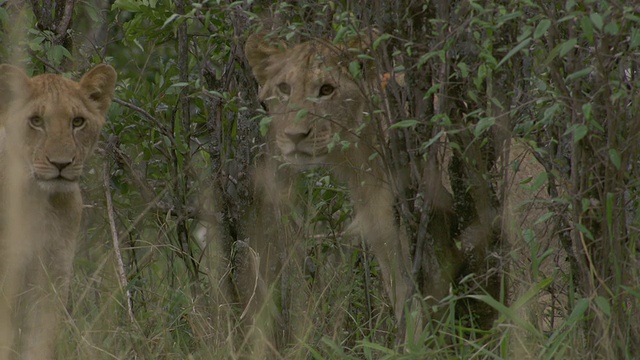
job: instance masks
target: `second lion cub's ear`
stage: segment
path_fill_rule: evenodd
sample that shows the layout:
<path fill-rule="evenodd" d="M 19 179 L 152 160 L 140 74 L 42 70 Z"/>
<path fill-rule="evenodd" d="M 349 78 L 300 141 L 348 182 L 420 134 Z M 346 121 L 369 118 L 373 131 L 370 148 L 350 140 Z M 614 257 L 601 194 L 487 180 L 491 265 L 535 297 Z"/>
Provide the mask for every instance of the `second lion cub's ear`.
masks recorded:
<path fill-rule="evenodd" d="M 253 74 L 261 85 L 264 85 L 269 77 L 268 68 L 271 63 L 273 55 L 280 54 L 286 50 L 286 47 L 284 43 L 279 41 L 273 41 L 267 37 L 268 33 L 266 32 L 260 32 L 250 35 L 245 44 L 245 55 L 252 69 Z"/>
<path fill-rule="evenodd" d="M 96 66 L 83 76 L 80 82 L 81 89 L 88 94 L 90 99 L 96 102 L 98 109 L 102 114 L 106 113 L 111 103 L 114 92 L 117 75 L 116 71 L 110 66 L 105 64 L 101 64 Z"/>
<path fill-rule="evenodd" d="M 10 102 L 20 97 L 24 97 L 30 90 L 30 79 L 21 69 L 15 66 L 6 64 L 0 64 L 0 112 L 5 111 Z"/>

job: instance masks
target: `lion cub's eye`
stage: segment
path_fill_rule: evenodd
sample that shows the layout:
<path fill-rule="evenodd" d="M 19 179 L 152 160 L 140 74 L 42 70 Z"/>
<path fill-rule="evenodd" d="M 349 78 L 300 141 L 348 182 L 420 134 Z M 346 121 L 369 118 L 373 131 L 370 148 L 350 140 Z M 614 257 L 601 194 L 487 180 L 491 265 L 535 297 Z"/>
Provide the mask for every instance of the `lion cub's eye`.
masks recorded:
<path fill-rule="evenodd" d="M 77 128 L 81 127 L 86 123 L 86 119 L 82 117 L 75 117 L 74 119 L 73 117 L 72 124 L 73 128 Z"/>
<path fill-rule="evenodd" d="M 278 84 L 278 87 L 279 91 L 286 95 L 289 95 L 291 90 L 291 88 L 289 84 L 283 82 L 283 83 Z"/>
<path fill-rule="evenodd" d="M 331 95 L 335 90 L 335 86 L 329 84 L 325 84 L 321 86 L 319 90 L 319 97 Z"/>
<path fill-rule="evenodd" d="M 29 123 L 32 127 L 36 128 L 40 128 L 44 126 L 44 121 L 42 117 L 36 115 L 29 117 Z"/>

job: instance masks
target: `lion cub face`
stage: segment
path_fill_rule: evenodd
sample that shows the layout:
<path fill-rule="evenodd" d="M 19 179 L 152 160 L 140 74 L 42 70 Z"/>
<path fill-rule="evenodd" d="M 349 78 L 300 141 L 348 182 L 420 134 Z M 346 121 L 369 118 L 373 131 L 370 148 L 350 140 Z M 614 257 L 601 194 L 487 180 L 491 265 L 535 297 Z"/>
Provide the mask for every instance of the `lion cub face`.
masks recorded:
<path fill-rule="evenodd" d="M 93 149 L 105 120 L 105 115 L 113 95 L 116 78 L 116 74 L 113 68 L 107 65 L 98 65 L 84 76 L 78 83 L 57 75 L 47 74 L 29 78 L 18 68 L 8 65 L 0 65 L 0 112 L 6 138 L 6 155 L 18 158 L 26 173 L 27 178 L 35 182 L 41 190 L 52 193 L 73 191 L 77 189 L 84 162 Z"/>
<path fill-rule="evenodd" d="M 248 39 L 245 49 L 246 54 L 255 76 L 262 87 L 259 96 L 265 106 L 272 120 L 268 131 L 268 140 L 276 145 L 277 149 L 287 162 L 297 165 L 309 165 L 339 162 L 345 156 L 340 154 L 344 144 L 352 145 L 359 140 L 359 130 L 365 98 L 360 88 L 345 69 L 349 61 L 344 59 L 343 52 L 330 44 L 318 41 L 310 41 L 295 46 L 289 49 L 272 45 L 257 34 Z"/>

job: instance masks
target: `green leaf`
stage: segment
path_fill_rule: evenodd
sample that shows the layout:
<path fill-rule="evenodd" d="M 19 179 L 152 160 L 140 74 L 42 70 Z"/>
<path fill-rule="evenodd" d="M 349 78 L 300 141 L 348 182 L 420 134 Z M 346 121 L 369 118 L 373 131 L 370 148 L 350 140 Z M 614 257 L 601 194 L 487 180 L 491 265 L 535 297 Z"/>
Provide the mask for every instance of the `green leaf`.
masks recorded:
<path fill-rule="evenodd" d="M 361 66 L 360 62 L 356 61 L 351 61 L 348 66 L 349 71 L 351 75 L 354 79 L 356 79 L 360 78 L 361 72 L 362 74 Z"/>
<path fill-rule="evenodd" d="M 466 63 L 462 62 L 458 62 L 457 67 L 460 69 L 462 78 L 467 78 L 469 73 L 468 67 Z"/>
<path fill-rule="evenodd" d="M 577 38 L 571 38 L 557 45 L 550 51 L 548 56 L 543 65 L 546 66 L 557 57 L 562 57 L 575 47 L 577 43 Z"/>
<path fill-rule="evenodd" d="M 546 343 L 549 350 L 543 358 L 546 359 L 552 359 L 556 358 L 555 354 L 558 350 L 558 344 L 561 344 L 570 332 L 569 330 L 575 327 L 580 320 L 584 319 L 584 315 L 589 305 L 589 300 L 582 298 L 577 301 L 574 308 L 572 312 L 565 323 L 566 330 L 562 331 L 555 331 L 549 338 Z"/>
<path fill-rule="evenodd" d="M 544 19 L 540 21 L 536 27 L 533 37 L 533 39 L 537 39 L 544 35 L 551 25 L 551 21 L 548 19 Z"/>
<path fill-rule="evenodd" d="M 527 38 L 512 49 L 508 52 L 505 56 L 496 66 L 496 68 L 500 67 L 501 65 L 507 61 L 515 54 L 521 50 L 528 46 L 531 41 L 531 38 Z"/>
<path fill-rule="evenodd" d="M 593 115 L 592 114 L 592 104 L 590 103 L 585 103 L 584 105 L 583 103 L 582 109 L 583 115 L 586 121 L 588 122 L 591 120 L 592 120 Z"/>
<path fill-rule="evenodd" d="M 185 87 L 189 85 L 189 83 L 187 82 L 175 82 L 177 83 L 173 83 L 169 86 L 172 87 Z"/>
<path fill-rule="evenodd" d="M 305 118 L 308 114 L 309 111 L 307 109 L 303 108 L 304 109 L 300 109 L 296 114 L 295 119 L 294 117 L 294 122 L 298 123 L 299 122 Z"/>
<path fill-rule="evenodd" d="M 178 14 L 173 13 L 168 19 L 167 17 L 167 19 L 162 26 L 161 29 L 164 29 L 165 27 L 173 22 L 179 18 L 181 16 Z"/>
<path fill-rule="evenodd" d="M 545 185 L 548 180 L 548 173 L 545 171 L 537 175 L 533 182 L 531 184 L 529 188 L 529 190 L 534 192 L 539 190 L 543 185 Z"/>
<path fill-rule="evenodd" d="M 565 9 L 569 12 L 573 11 L 573 8 L 577 5 L 575 0 L 567 0 L 565 4 Z"/>
<path fill-rule="evenodd" d="M 421 146 L 421 150 L 424 150 L 428 148 L 435 143 L 440 140 L 445 131 L 444 130 L 440 130 L 439 132 L 428 141 L 427 142 L 422 144 Z"/>
<path fill-rule="evenodd" d="M 551 211 L 549 212 L 548 212 L 539 217 L 534 223 L 534 225 L 537 225 L 545 222 L 556 214 L 556 213 Z"/>
<path fill-rule="evenodd" d="M 501 25 L 505 23 L 514 19 L 520 19 L 522 15 L 522 11 L 516 11 L 511 13 L 510 13 L 500 16 L 496 21 L 496 23 Z"/>
<path fill-rule="evenodd" d="M 576 38 L 572 38 L 560 44 L 560 49 L 559 56 L 562 57 L 564 56 L 575 47 L 577 43 L 577 39 Z"/>
<path fill-rule="evenodd" d="M 481 63 L 476 72 L 476 76 L 473 80 L 474 84 L 477 89 L 481 89 L 482 88 L 482 84 L 487 75 L 488 72 L 487 67 L 485 63 Z"/>
<path fill-rule="evenodd" d="M 391 38 L 391 35 L 385 33 L 381 35 L 373 42 L 372 47 L 375 50 L 379 47 L 380 43 L 387 40 L 387 39 Z"/>
<path fill-rule="evenodd" d="M 418 120 L 412 119 L 406 119 L 401 121 L 400 121 L 393 124 L 389 127 L 389 129 L 400 128 L 406 128 L 416 126 L 419 122 Z"/>
<path fill-rule="evenodd" d="M 332 352 L 335 356 L 339 356 L 341 358 L 345 358 L 346 356 L 342 347 L 330 339 L 326 337 L 324 337 L 320 340 L 330 348 L 334 351 Z"/>
<path fill-rule="evenodd" d="M 417 64 L 418 68 L 422 67 L 427 61 L 433 57 L 438 57 L 443 63 L 445 59 L 445 55 L 444 50 L 438 50 L 436 51 L 431 51 L 424 54 L 419 59 Z"/>
<path fill-rule="evenodd" d="M 629 48 L 631 49 L 635 49 L 639 47 L 640 47 L 640 29 L 634 28 L 632 29 L 631 30 L 631 38 L 629 44 Z"/>
<path fill-rule="evenodd" d="M 594 300 L 594 301 L 597 306 L 605 315 L 610 316 L 611 314 L 611 308 L 610 304 L 608 300 L 602 296 L 597 296 Z"/>
<path fill-rule="evenodd" d="M 523 294 L 511 304 L 510 309 L 517 310 L 530 303 L 530 301 L 536 297 L 541 291 L 548 287 L 554 282 L 554 278 L 547 278 L 542 280 L 538 283 L 532 286 Z"/>
<path fill-rule="evenodd" d="M 531 36 L 532 32 L 532 30 L 530 26 L 525 26 L 523 27 L 522 28 L 522 33 L 520 33 L 516 39 L 516 42 L 520 42 Z"/>
<path fill-rule="evenodd" d="M 213 90 L 209 90 L 208 92 L 209 94 L 217 97 L 221 99 L 223 99 L 225 98 L 222 93 L 221 93 L 218 91 Z"/>
<path fill-rule="evenodd" d="M 438 83 L 431 86 L 427 91 L 423 97 L 423 99 L 427 99 L 431 96 L 435 94 L 440 91 L 441 86 L 442 85 Z"/>
<path fill-rule="evenodd" d="M 594 43 L 594 32 L 593 23 L 586 17 L 581 17 L 580 19 L 580 23 L 582 31 L 582 33 L 589 43 L 592 44 Z"/>
<path fill-rule="evenodd" d="M 635 22 L 640 23 L 640 16 L 635 15 L 630 13 L 628 13 L 624 15 L 624 18 L 631 21 Z"/>
<path fill-rule="evenodd" d="M 484 117 L 486 118 L 481 118 L 476 125 L 474 131 L 474 136 L 477 137 L 481 135 L 483 133 L 489 128 L 495 124 L 495 118 L 493 117 Z"/>
<path fill-rule="evenodd" d="M 343 26 L 337 31 L 336 35 L 333 40 L 333 43 L 336 44 L 341 43 L 343 40 L 348 30 L 348 27 Z"/>
<path fill-rule="evenodd" d="M 621 166 L 621 160 L 620 153 L 615 149 L 612 148 L 608 150 L 609 158 L 614 166 L 617 170 L 620 170 Z"/>
<path fill-rule="evenodd" d="M 288 42 L 289 41 L 296 35 L 296 32 L 294 31 L 289 31 L 289 32 L 285 34 L 285 38 Z"/>
<path fill-rule="evenodd" d="M 306 348 L 309 352 L 311 355 L 313 359 L 316 359 L 321 360 L 325 357 L 316 350 L 309 346 L 306 347 Z"/>
<path fill-rule="evenodd" d="M 129 0 L 117 0 L 113 3 L 112 8 L 112 10 L 118 9 L 131 12 L 139 12 L 140 10 L 140 6 L 138 2 L 137 1 Z"/>
<path fill-rule="evenodd" d="M 619 32 L 619 26 L 617 22 L 615 21 L 611 21 L 613 22 L 608 23 L 604 28 L 605 33 L 612 35 L 617 35 Z"/>
<path fill-rule="evenodd" d="M 587 126 L 582 124 L 578 124 L 573 130 L 573 142 L 576 143 L 586 136 L 588 132 L 588 128 Z"/>
<path fill-rule="evenodd" d="M 592 240 L 594 240 L 593 233 L 592 235 L 591 231 L 582 224 L 578 223 L 575 223 L 574 225 L 577 230 L 579 231 L 588 238 Z"/>
<path fill-rule="evenodd" d="M 272 122 L 272 118 L 270 117 L 264 116 L 260 121 L 259 126 L 260 132 L 262 136 L 266 136 L 267 133 L 271 122 Z"/>
<path fill-rule="evenodd" d="M 561 24 L 565 22 L 573 22 L 576 17 L 576 15 L 575 13 L 571 13 L 556 20 L 554 21 L 558 24 Z"/>
<path fill-rule="evenodd" d="M 64 56 L 65 57 L 69 59 L 72 59 L 72 56 L 70 52 L 63 46 L 59 45 L 54 45 L 49 51 L 50 55 L 53 59 L 54 64 L 60 64 L 62 61 Z"/>
<path fill-rule="evenodd" d="M 602 30 L 603 26 L 603 21 L 602 16 L 598 13 L 591 13 L 589 16 L 590 19 L 593 24 L 598 30 Z"/>
<path fill-rule="evenodd" d="M 640 300 L 640 293 L 639 289 L 635 288 L 635 286 L 630 287 L 622 285 L 620 287 L 633 296 L 637 299 Z"/>
<path fill-rule="evenodd" d="M 566 80 L 573 80 L 581 78 L 585 76 L 586 76 L 592 72 L 592 69 L 589 65 L 589 67 L 579 70 L 567 76 Z"/>
<path fill-rule="evenodd" d="M 522 231 L 522 236 L 524 240 L 527 244 L 535 245 L 535 233 L 532 229 L 528 228 Z"/>
<path fill-rule="evenodd" d="M 5 9 L 0 7 L 0 25 L 8 24 L 10 20 L 9 16 Z"/>
<path fill-rule="evenodd" d="M 532 298 L 531 293 L 537 293 L 542 286 L 536 286 L 528 291 L 525 296 L 521 297 L 522 301 L 517 300 L 511 307 L 508 307 L 494 299 L 494 298 L 488 295 L 470 295 L 469 297 L 483 302 L 495 309 L 502 317 L 507 319 L 523 329 L 531 335 L 540 339 L 544 336 L 528 321 L 520 315 L 518 314 L 517 309 L 525 303 Z M 548 284 L 544 285 L 548 287 Z"/>
<path fill-rule="evenodd" d="M 582 319 L 589 305 L 589 300 L 584 298 L 577 300 L 575 307 L 567 319 L 567 324 L 568 326 L 572 326 L 576 324 L 580 319 Z"/>
<path fill-rule="evenodd" d="M 561 106 L 560 103 L 555 103 L 552 105 L 544 110 L 543 117 L 541 123 L 546 124 L 551 123 L 555 117 L 555 114 L 561 110 Z"/>

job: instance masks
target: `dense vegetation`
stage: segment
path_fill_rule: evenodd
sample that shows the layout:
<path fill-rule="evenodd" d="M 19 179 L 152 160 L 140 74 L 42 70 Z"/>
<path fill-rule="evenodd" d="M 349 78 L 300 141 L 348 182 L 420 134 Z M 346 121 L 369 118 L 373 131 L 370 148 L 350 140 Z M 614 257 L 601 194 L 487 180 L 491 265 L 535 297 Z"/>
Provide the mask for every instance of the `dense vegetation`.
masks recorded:
<path fill-rule="evenodd" d="M 403 344 L 397 329 L 413 332 L 412 320 L 396 325 L 378 280 L 375 260 L 363 245 L 347 250 L 338 246 L 351 215 L 348 192 L 322 170 L 308 171 L 298 187 L 300 202 L 282 222 L 307 245 L 311 277 L 325 277 L 332 286 L 314 291 L 317 314 L 302 349 L 314 358 L 591 358 L 624 359 L 640 355 L 639 186 L 640 3 L 613 1 L 325 1 L 188 1 L 118 0 L 112 1 L 34 0 L 27 2 L 0 0 L 0 62 L 16 62 L 32 73 L 54 72 L 74 76 L 103 61 L 116 67 L 120 77 L 100 149 L 85 179 L 85 226 L 76 263 L 69 314 L 58 347 L 63 359 L 139 359 L 234 358 L 243 352 L 241 308 L 233 303 L 233 267 L 238 266 L 255 217 L 252 177 L 256 158 L 263 154 L 264 115 L 257 98 L 258 88 L 242 52 L 245 39 L 258 29 L 272 30 L 290 43 L 319 37 L 339 43 L 377 29 L 380 34 L 365 57 L 380 74 L 403 74 L 384 83 L 386 99 L 372 102 L 378 120 L 384 123 L 389 171 L 397 176 L 397 215 L 412 241 L 423 326 Z"/>

